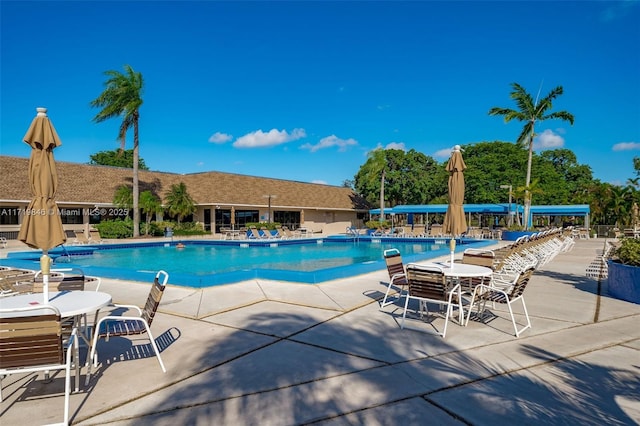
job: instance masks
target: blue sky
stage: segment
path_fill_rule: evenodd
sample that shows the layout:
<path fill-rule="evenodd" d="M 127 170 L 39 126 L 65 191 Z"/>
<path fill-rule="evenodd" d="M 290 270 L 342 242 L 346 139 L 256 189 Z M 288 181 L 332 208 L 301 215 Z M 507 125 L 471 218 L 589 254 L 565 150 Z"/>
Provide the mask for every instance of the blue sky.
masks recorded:
<path fill-rule="evenodd" d="M 514 142 L 524 125 L 486 114 L 492 106 L 516 108 L 509 97 L 512 81 L 521 84 L 532 94 L 545 94 L 560 84 L 565 92 L 554 104 L 554 110 L 566 110 L 575 115 L 575 125 L 553 121 L 538 123 L 536 147 L 567 147 L 603 181 L 621 185 L 634 176 L 632 158 L 640 153 L 640 2 L 522 2 L 231 2 L 73 1 L 63 2 L 1 1 L 0 153 L 28 158 L 30 148 L 21 142 L 38 106 L 45 106 L 64 144 L 54 152 L 58 161 L 89 162 L 89 154 L 117 148 L 118 120 L 95 124 L 92 119 L 98 111 L 88 104 L 102 92 L 106 69 L 122 71 L 125 63 L 142 73 L 145 81 L 140 127 L 140 152 L 150 169 L 179 173 L 218 171 L 336 185 L 353 178 L 370 150 L 380 147 L 414 149 L 444 162 L 454 145 L 498 140 Z"/>

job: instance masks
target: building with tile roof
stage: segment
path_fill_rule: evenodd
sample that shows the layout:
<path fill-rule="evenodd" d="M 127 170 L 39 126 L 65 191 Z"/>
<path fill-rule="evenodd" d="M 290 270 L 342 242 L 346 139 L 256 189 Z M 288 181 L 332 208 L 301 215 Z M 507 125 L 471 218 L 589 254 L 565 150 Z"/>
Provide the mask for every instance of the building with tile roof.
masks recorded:
<path fill-rule="evenodd" d="M 348 222 L 354 225 L 361 224 L 371 206 L 349 188 L 220 172 L 209 172 L 182 174 L 140 170 L 139 175 L 140 192 L 149 190 L 164 202 L 172 185 L 184 182 L 198 209 L 191 220 L 203 223 L 206 229 L 215 232 L 222 226 L 233 224 L 240 226 L 245 223 L 272 220 L 292 227 L 307 226 L 318 231 L 327 224 Z M 132 169 L 64 162 L 56 162 L 58 177 L 56 200 L 61 211 L 65 230 L 71 231 L 105 219 L 99 212 L 117 213 L 113 201 L 115 191 L 122 185 L 132 186 Z M 28 170 L 29 158 L 0 156 L 0 234 L 14 239 L 21 222 L 21 214 L 32 198 L 29 183 Z"/>

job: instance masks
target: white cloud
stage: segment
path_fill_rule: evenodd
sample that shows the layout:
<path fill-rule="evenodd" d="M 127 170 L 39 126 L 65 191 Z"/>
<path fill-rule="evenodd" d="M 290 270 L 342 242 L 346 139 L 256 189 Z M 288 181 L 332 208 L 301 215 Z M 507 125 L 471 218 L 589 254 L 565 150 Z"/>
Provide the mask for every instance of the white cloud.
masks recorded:
<path fill-rule="evenodd" d="M 322 184 L 327 185 L 327 182 L 323 180 L 312 180 L 311 184 L 312 183 L 317 184 Z"/>
<path fill-rule="evenodd" d="M 232 139 L 232 135 L 227 134 L 219 132 L 216 132 L 209 138 L 209 142 L 213 143 L 220 144 L 230 141 Z"/>
<path fill-rule="evenodd" d="M 534 149 L 549 149 L 562 147 L 564 144 L 564 138 L 559 135 L 555 133 L 551 130 L 547 129 L 538 135 L 534 138 Z"/>
<path fill-rule="evenodd" d="M 279 145 L 288 142 L 306 137 L 306 133 L 304 129 L 295 128 L 290 135 L 286 130 L 278 131 L 277 129 L 273 129 L 266 133 L 261 130 L 258 130 L 240 137 L 232 145 L 237 148 L 245 148 L 266 147 Z"/>
<path fill-rule="evenodd" d="M 636 150 L 640 150 L 640 143 L 638 142 L 620 142 L 622 143 L 618 143 L 613 146 L 613 151 L 623 151 Z"/>
<path fill-rule="evenodd" d="M 385 146 L 385 149 L 395 149 L 399 150 L 406 151 L 406 148 L 404 143 L 400 142 L 391 142 Z"/>
<path fill-rule="evenodd" d="M 315 145 L 308 143 L 305 144 L 300 147 L 302 149 L 308 149 L 312 152 L 315 152 L 319 150 L 336 146 L 338 147 L 338 151 L 342 152 L 346 151 L 349 146 L 354 146 L 359 144 L 355 139 L 351 138 L 347 139 L 341 139 L 334 135 L 332 135 L 327 137 L 323 138 Z"/>
<path fill-rule="evenodd" d="M 449 148 L 447 148 L 436 151 L 433 155 L 434 158 L 448 158 L 450 157 L 453 150 L 453 147 Z"/>
<path fill-rule="evenodd" d="M 609 23 L 626 16 L 631 12 L 631 8 L 638 5 L 638 1 L 625 1 L 616 3 L 612 2 L 607 3 L 612 5 L 604 9 L 604 10 L 601 14 L 601 20 L 605 22 Z"/>

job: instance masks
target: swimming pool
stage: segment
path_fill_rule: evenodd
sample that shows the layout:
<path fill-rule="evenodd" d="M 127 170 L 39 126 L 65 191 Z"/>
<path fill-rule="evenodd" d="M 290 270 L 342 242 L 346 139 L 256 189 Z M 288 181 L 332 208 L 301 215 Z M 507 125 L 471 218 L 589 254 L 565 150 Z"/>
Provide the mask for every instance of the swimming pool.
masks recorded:
<path fill-rule="evenodd" d="M 418 261 L 441 256 L 448 253 L 447 241 L 443 239 L 375 238 L 363 237 L 357 240 L 345 237 L 329 237 L 321 239 L 301 240 L 284 240 L 276 242 L 244 242 L 189 240 L 184 241 L 86 246 L 78 246 L 58 248 L 51 251 L 55 267 L 80 267 L 89 275 L 149 282 L 157 270 L 162 269 L 169 272 L 171 284 L 193 287 L 205 287 L 254 279 L 266 279 L 307 283 L 315 283 L 367 273 L 385 268 L 383 253 L 387 248 L 397 248 L 401 253 L 405 262 Z M 6 261 L 20 262 L 9 266 L 27 267 L 24 262 L 36 263 L 39 252 L 10 253 Z M 472 244 L 476 247 L 492 243 L 480 240 L 458 240 L 457 250 L 462 250 Z M 185 248 L 175 248 L 178 243 L 184 244 Z"/>

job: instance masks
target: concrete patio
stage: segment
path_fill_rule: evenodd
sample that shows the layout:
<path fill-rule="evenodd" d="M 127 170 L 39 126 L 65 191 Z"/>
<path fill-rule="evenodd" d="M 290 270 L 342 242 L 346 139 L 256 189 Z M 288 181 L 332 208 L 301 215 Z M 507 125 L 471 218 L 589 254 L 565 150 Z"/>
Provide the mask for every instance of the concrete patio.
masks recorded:
<path fill-rule="evenodd" d="M 71 396 L 71 423 L 81 425 L 318 425 L 525 424 L 635 425 L 640 423 L 640 305 L 608 297 L 606 283 L 585 277 L 585 269 L 605 243 L 603 239 L 577 240 L 572 252 L 562 253 L 535 273 L 525 295 L 533 327 L 517 339 L 505 309 L 490 309 L 497 315 L 485 324 L 471 320 L 466 328 L 450 320 L 446 339 L 428 333 L 442 328 L 443 318 L 430 323 L 407 320 L 417 331 L 399 329 L 400 304 L 378 309 L 388 281 L 386 270 L 316 285 L 253 281 L 201 290 L 168 286 L 152 328 L 168 371 L 163 374 L 146 340 L 113 339 L 98 346 L 100 364 L 88 384 Z M 40 377 L 12 375 L 3 380 L 0 424 L 27 426 L 61 421 L 63 407 L 63 376 L 55 375 L 51 383 L 43 384 Z M 111 294 L 115 303 L 144 304 L 150 284 L 103 280 L 100 290 Z"/>

